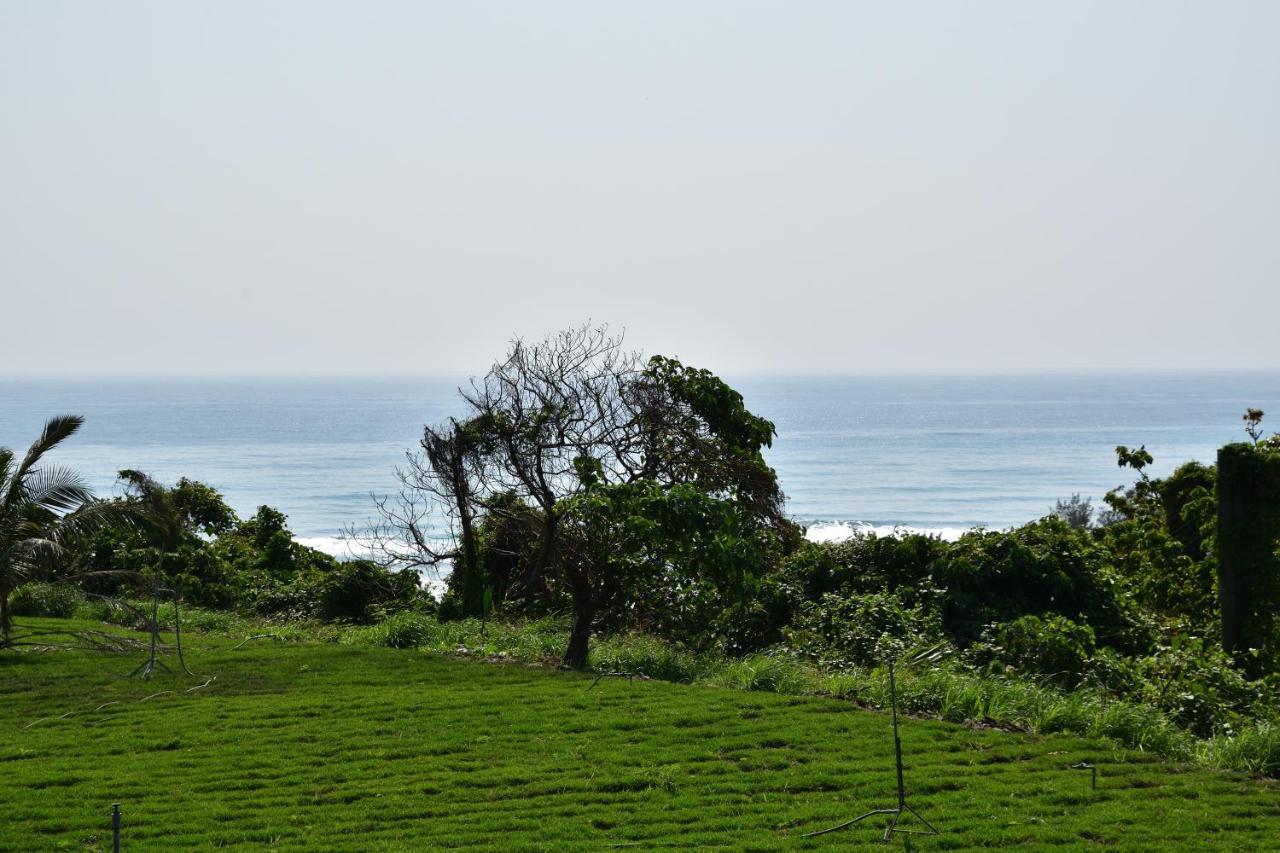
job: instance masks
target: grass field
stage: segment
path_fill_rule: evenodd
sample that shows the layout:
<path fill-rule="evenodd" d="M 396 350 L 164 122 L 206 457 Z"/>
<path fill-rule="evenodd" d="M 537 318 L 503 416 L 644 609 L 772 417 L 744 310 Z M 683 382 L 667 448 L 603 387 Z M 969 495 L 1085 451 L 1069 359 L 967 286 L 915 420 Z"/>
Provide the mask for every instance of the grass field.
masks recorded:
<path fill-rule="evenodd" d="M 487 664 L 412 651 L 256 641 L 234 650 L 235 640 L 199 635 L 188 658 L 199 678 L 161 676 L 146 684 L 126 678 L 133 659 L 78 651 L 0 655 L 0 850 L 109 849 L 109 804 L 119 800 L 125 815 L 124 849 L 478 849 L 515 850 L 884 848 L 877 824 L 807 840 L 799 835 L 895 802 L 890 719 L 838 701 L 609 678 L 588 692 L 591 677 L 514 664 Z M 911 842 L 918 851 L 988 846 L 1053 847 L 1116 845 L 1121 849 L 1274 849 L 1280 845 L 1280 786 L 1227 773 L 1185 769 L 1096 741 L 1054 736 L 1038 738 L 909 719 L 903 728 L 909 798 L 944 834 Z M 1100 765 L 1099 791 L 1091 792 L 1087 773 L 1068 769 L 1082 759 Z"/>

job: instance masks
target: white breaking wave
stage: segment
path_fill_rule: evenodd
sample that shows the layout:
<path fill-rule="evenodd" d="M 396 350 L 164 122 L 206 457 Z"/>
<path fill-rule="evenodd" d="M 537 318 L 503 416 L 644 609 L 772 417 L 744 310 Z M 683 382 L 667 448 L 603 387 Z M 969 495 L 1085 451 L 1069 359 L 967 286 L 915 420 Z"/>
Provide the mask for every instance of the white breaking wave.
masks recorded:
<path fill-rule="evenodd" d="M 937 537 L 948 542 L 955 541 L 974 528 L 956 527 L 929 528 L 900 525 L 876 525 L 865 522 L 838 521 L 840 522 L 816 522 L 806 527 L 806 538 L 810 541 L 818 543 L 827 543 L 844 541 L 856 535 L 874 534 L 879 537 L 910 534 L 920 534 Z"/>
<path fill-rule="evenodd" d="M 325 553 L 339 559 L 356 559 L 373 557 L 373 553 L 357 541 L 335 536 L 314 536 L 310 537 L 298 536 L 294 540 L 302 545 Z M 447 588 L 447 579 L 451 570 L 446 563 L 434 570 L 418 569 L 420 585 L 438 600 Z M 393 571 L 398 569 L 392 565 Z"/>
<path fill-rule="evenodd" d="M 351 558 L 363 556 L 367 556 L 367 552 L 360 549 L 357 543 L 341 537 L 329 536 L 315 536 L 311 537 L 295 536 L 295 541 L 302 545 L 325 553 L 338 558 Z"/>
<path fill-rule="evenodd" d="M 955 527 L 932 528 L 900 525 L 877 525 L 865 522 L 832 521 L 810 523 L 806 528 L 806 539 L 816 543 L 831 543 L 844 541 L 857 535 L 873 534 L 879 537 L 912 534 L 934 536 L 950 543 L 975 528 Z M 340 559 L 356 559 L 373 555 L 357 541 L 333 536 L 294 537 L 298 543 L 323 552 Z M 431 571 L 419 570 L 420 584 L 438 600 L 445 591 L 451 566 L 444 564 Z"/>

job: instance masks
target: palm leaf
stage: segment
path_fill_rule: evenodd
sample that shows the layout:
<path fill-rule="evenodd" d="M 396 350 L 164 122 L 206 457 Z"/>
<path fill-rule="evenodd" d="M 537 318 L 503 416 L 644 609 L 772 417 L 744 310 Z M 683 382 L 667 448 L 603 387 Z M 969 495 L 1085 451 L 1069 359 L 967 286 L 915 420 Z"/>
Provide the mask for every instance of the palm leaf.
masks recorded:
<path fill-rule="evenodd" d="M 57 513 L 66 513 L 92 501 L 94 497 L 87 484 L 79 474 L 67 467 L 45 467 L 30 470 L 24 490 L 24 497 L 26 501 Z"/>
<path fill-rule="evenodd" d="M 7 493 L 8 490 L 7 485 L 12 466 L 14 456 L 13 451 L 8 448 L 0 447 L 0 493 Z"/>
<path fill-rule="evenodd" d="M 138 510 L 124 502 L 118 501 L 93 501 L 83 505 L 60 519 L 52 528 L 49 535 L 59 542 L 65 542 L 78 537 L 90 534 L 108 524 L 120 524 L 133 525 L 138 523 Z"/>
<path fill-rule="evenodd" d="M 12 544 L 8 551 L 5 561 L 12 579 L 19 581 L 26 579 L 33 568 L 45 562 L 56 558 L 61 552 L 61 545 L 55 540 L 43 537 L 28 537 Z"/>
<path fill-rule="evenodd" d="M 6 503 L 16 502 L 28 473 L 43 455 L 77 431 L 84 422 L 84 417 L 76 415 L 66 415 L 48 419 L 40 437 L 32 444 L 20 465 L 10 478 L 5 499 Z"/>

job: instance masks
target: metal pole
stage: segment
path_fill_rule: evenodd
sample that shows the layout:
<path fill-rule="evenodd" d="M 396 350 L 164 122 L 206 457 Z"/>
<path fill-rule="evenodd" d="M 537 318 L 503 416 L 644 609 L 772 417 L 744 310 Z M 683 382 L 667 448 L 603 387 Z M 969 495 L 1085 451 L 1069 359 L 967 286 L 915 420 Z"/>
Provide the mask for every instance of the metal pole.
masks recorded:
<path fill-rule="evenodd" d="M 892 820 L 884 831 L 883 838 L 887 843 L 895 832 L 905 835 L 939 835 L 938 830 L 925 818 L 906 802 L 902 750 L 900 742 L 896 686 L 895 660 L 889 659 L 889 674 L 891 694 L 892 723 L 893 727 L 898 796 L 898 806 L 894 808 L 873 810 L 853 819 L 829 828 L 804 834 L 800 837 L 811 838 L 844 829 L 874 815 L 892 815 Z M 898 827 L 904 811 L 909 812 L 924 824 L 926 830 L 905 829 Z"/>
<path fill-rule="evenodd" d="M 896 682 L 894 661 L 890 660 L 889 664 L 892 716 L 894 739 L 898 797 L 899 809 L 904 808 L 906 804 L 902 752 L 899 733 L 898 713 L 896 695 Z"/>
<path fill-rule="evenodd" d="M 114 803 L 112 815 L 113 843 L 113 853 L 120 853 L 121 847 L 120 840 L 121 824 L 122 818 L 118 803 Z"/>
<path fill-rule="evenodd" d="M 1091 773 L 1091 789 L 1097 791 L 1097 769 L 1096 765 L 1086 761 L 1082 761 L 1078 763 L 1071 765 L 1071 769 L 1082 770 L 1089 770 Z"/>

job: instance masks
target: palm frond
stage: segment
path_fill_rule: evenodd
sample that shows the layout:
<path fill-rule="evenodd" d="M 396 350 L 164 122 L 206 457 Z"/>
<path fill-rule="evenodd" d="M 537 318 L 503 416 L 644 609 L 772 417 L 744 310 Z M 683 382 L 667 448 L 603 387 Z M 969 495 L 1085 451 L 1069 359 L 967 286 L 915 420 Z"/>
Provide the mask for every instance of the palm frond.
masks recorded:
<path fill-rule="evenodd" d="M 93 501 L 94 497 L 87 484 L 78 473 L 69 468 L 59 466 L 37 468 L 30 471 L 23 491 L 25 500 L 57 513 L 66 513 Z"/>
<path fill-rule="evenodd" d="M 92 533 L 106 525 L 119 523 L 129 525 L 138 524 L 138 514 L 136 509 L 121 501 L 93 501 L 64 516 L 51 528 L 49 535 L 58 541 L 63 542 Z"/>
<path fill-rule="evenodd" d="M 43 455 L 76 432 L 84 422 L 84 417 L 76 415 L 66 415 L 48 419 L 40 437 L 32 444 L 23 460 L 11 477 L 5 497 L 6 502 L 13 502 L 21 489 L 28 473 Z"/>
<path fill-rule="evenodd" d="M 34 568 L 56 558 L 63 551 L 58 541 L 43 537 L 30 537 L 13 543 L 8 550 L 5 562 L 13 579 L 19 581 L 26 579 Z"/>
<path fill-rule="evenodd" d="M 13 451 L 8 448 L 0 447 L 0 494 L 7 493 L 8 489 L 7 485 L 14 457 Z"/>

